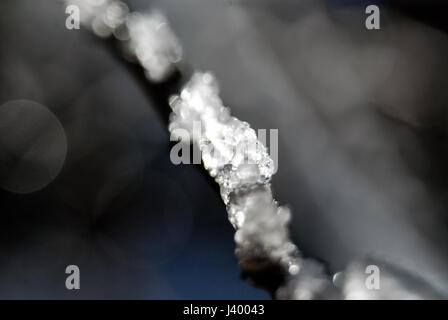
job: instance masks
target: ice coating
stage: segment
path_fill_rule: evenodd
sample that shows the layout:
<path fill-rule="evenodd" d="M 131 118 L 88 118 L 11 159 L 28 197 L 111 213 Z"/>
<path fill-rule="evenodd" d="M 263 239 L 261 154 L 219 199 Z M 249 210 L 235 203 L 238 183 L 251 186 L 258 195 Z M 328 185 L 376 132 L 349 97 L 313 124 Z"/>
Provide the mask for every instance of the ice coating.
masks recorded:
<path fill-rule="evenodd" d="M 179 96 L 174 96 L 169 100 L 173 112 L 170 118 L 169 131 L 175 135 L 178 129 L 187 130 L 194 143 L 198 145 L 201 151 L 204 166 L 220 186 L 223 200 L 228 205 L 230 193 L 243 186 L 255 184 L 265 184 L 269 182 L 274 172 L 274 163 L 267 152 L 266 147 L 258 140 L 255 130 L 251 128 L 249 124 L 230 115 L 230 110 L 224 106 L 219 96 L 219 89 L 215 77 L 210 73 L 196 73 L 186 85 Z M 195 125 L 200 130 L 194 130 Z"/>

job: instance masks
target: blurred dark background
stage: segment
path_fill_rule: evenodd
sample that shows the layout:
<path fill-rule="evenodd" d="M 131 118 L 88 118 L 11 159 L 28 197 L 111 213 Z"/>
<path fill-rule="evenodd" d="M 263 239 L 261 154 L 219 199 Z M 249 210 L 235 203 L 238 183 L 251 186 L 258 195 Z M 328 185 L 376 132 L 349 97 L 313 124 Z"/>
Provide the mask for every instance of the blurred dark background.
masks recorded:
<path fill-rule="evenodd" d="M 206 0 L 127 1 L 134 10 L 162 9 L 183 45 L 187 62 L 196 69 L 214 71 L 221 84 L 222 98 L 236 116 L 247 121 L 255 128 L 279 129 L 279 170 L 272 183 L 278 201 L 291 206 L 293 213 L 292 236 L 304 254 L 325 262 L 331 272 L 341 271 L 350 260 L 368 255 L 379 256 L 421 276 L 440 291 L 448 292 L 447 207 L 447 93 L 448 49 L 446 6 L 442 1 L 373 1 L 260 0 L 256 1 Z M 2 0 L 0 10 L 0 298 L 119 299 L 268 299 L 268 294 L 241 281 L 234 251 L 233 232 L 217 190 L 198 165 L 174 166 L 169 160 L 169 134 L 155 102 L 126 67 L 116 52 L 86 30 L 72 31 L 65 29 L 65 4 L 54 0 Z M 381 30 L 369 31 L 364 27 L 366 5 L 379 4 L 381 11 Z M 65 287 L 65 266 L 74 264 L 81 268 L 81 291 L 68 291 Z"/>

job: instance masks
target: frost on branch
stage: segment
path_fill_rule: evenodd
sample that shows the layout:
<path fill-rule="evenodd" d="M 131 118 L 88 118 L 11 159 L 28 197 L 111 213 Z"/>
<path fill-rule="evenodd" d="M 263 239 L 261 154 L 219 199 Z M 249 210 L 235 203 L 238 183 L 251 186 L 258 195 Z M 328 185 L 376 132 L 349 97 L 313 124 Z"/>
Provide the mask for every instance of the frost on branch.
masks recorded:
<path fill-rule="evenodd" d="M 327 284 L 320 272 L 309 271 L 308 266 L 309 262 L 301 258 L 295 245 L 290 240 L 288 226 L 291 214 L 288 208 L 278 205 L 273 198 L 269 182 L 274 172 L 274 162 L 269 156 L 265 147 L 257 138 L 255 132 L 248 124 L 230 115 L 229 109 L 224 106 L 219 96 L 219 88 L 213 75 L 209 73 L 196 73 L 186 85 L 179 96 L 175 96 L 170 99 L 170 105 L 173 111 L 170 118 L 169 131 L 175 135 L 178 129 L 187 130 L 193 142 L 200 147 L 204 166 L 220 186 L 222 199 L 226 205 L 229 219 L 235 229 L 236 254 L 244 274 L 259 274 L 266 277 L 266 272 L 275 273 L 277 279 L 275 285 L 269 285 L 271 290 L 281 287 L 278 293 L 280 298 L 293 298 L 296 290 L 283 283 L 297 278 L 306 292 L 303 297 L 314 298 Z M 200 131 L 195 130 L 195 123 L 199 123 Z M 302 264 L 306 272 L 301 272 Z M 299 291 L 296 295 L 301 296 Z"/>
<path fill-rule="evenodd" d="M 211 73 L 196 73 L 184 88 L 179 96 L 175 96 L 170 99 L 170 104 L 173 112 L 170 118 L 169 130 L 172 134 L 176 135 L 176 129 L 183 129 L 188 131 L 194 143 L 198 145 L 201 151 L 204 166 L 220 186 L 223 201 L 228 204 L 230 194 L 241 187 L 256 184 L 265 184 L 269 182 L 274 172 L 274 162 L 269 156 L 264 145 L 258 140 L 255 132 L 248 123 L 231 116 L 228 108 L 224 106 L 219 96 L 219 90 L 216 79 Z M 194 130 L 195 125 L 199 127 L 199 131 Z"/>
<path fill-rule="evenodd" d="M 75 5 L 80 8 L 82 24 L 90 29 L 97 35 L 104 38 L 114 36 L 114 38 L 120 42 L 120 46 L 123 50 L 126 56 L 131 60 L 137 61 L 143 68 L 146 76 L 150 80 L 157 83 L 165 80 L 176 71 L 177 65 L 182 58 L 182 48 L 177 38 L 171 29 L 167 20 L 163 14 L 156 10 L 146 13 L 130 12 L 128 7 L 124 2 L 115 0 L 66 0 L 67 4 Z"/>

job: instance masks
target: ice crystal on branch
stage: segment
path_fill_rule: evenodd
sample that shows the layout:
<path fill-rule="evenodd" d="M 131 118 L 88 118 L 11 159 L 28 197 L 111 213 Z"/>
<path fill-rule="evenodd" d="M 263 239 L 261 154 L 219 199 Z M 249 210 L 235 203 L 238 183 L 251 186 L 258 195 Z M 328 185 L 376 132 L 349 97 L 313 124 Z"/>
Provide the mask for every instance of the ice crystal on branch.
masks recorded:
<path fill-rule="evenodd" d="M 231 193 L 241 187 L 258 183 L 264 184 L 269 182 L 274 172 L 274 162 L 269 156 L 265 147 L 257 138 L 256 132 L 250 127 L 248 123 L 231 116 L 228 108 L 224 106 L 219 96 L 219 89 L 214 76 L 210 73 L 196 73 L 184 88 L 179 96 L 174 96 L 169 100 L 173 111 L 170 120 L 169 130 L 173 134 L 180 128 L 188 131 L 194 143 L 198 145 L 201 151 L 204 166 L 220 185 L 223 201 L 227 204 Z M 199 133 L 194 130 L 194 124 L 199 124 Z"/>
<path fill-rule="evenodd" d="M 159 11 L 154 11 L 146 14 L 135 13 L 129 14 L 126 21 L 127 31 L 129 34 L 129 39 L 127 43 L 127 48 L 138 60 L 141 65 L 145 70 L 147 76 L 151 81 L 159 82 L 167 78 L 170 74 L 174 72 L 176 65 L 182 58 L 182 49 L 176 37 L 170 28 L 166 19 Z"/>
<path fill-rule="evenodd" d="M 97 35 L 101 37 L 108 37 L 114 33 L 119 27 L 123 25 L 129 12 L 129 10 L 126 4 L 120 1 L 106 0 L 66 0 L 67 4 L 77 6 L 80 12 L 80 16 L 82 24 L 92 30 Z"/>
<path fill-rule="evenodd" d="M 144 69 L 146 76 L 153 82 L 161 82 L 168 78 L 176 69 L 178 64 L 182 58 L 182 48 L 177 38 L 171 29 L 164 15 L 156 10 L 146 13 L 142 13 L 130 12 L 128 7 L 123 1 L 109 0 L 66 0 L 68 4 L 75 5 L 79 7 L 82 24 L 90 29 L 97 35 L 104 38 L 109 37 L 113 35 L 120 43 L 128 57 L 137 61 Z"/>
<path fill-rule="evenodd" d="M 189 132 L 192 141 L 200 147 L 204 166 L 220 186 L 222 199 L 226 205 L 229 219 L 235 229 L 236 255 L 244 271 L 251 272 L 274 266 L 287 277 L 296 277 L 300 272 L 298 248 L 290 241 L 287 226 L 291 216 L 289 209 L 278 205 L 272 195 L 270 180 L 274 172 L 274 162 L 269 156 L 265 146 L 258 140 L 255 132 L 248 124 L 232 116 L 219 97 L 219 88 L 213 75 L 209 73 L 196 73 L 183 89 L 180 95 L 170 98 L 170 104 L 173 111 L 170 117 L 169 131 L 175 136 L 177 130 L 181 129 Z M 199 130 L 195 130 L 195 123 L 200 123 Z M 308 279 L 310 283 L 315 283 L 313 279 Z"/>

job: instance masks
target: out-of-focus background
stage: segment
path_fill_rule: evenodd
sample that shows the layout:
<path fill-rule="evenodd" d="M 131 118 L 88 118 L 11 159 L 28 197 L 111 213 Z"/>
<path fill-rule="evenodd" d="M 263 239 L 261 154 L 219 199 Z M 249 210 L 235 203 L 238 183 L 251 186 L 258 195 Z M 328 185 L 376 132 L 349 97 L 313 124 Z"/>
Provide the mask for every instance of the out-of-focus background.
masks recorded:
<path fill-rule="evenodd" d="M 186 61 L 197 70 L 212 70 L 220 81 L 222 97 L 233 113 L 256 128 L 279 129 L 279 170 L 272 183 L 276 197 L 283 204 L 289 204 L 293 211 L 292 236 L 304 254 L 324 262 L 331 273 L 343 270 L 350 260 L 368 255 L 389 261 L 419 276 L 439 291 L 448 293 L 448 224 L 447 118 L 448 24 L 444 18 L 447 7 L 442 1 L 194 0 L 126 1 L 135 10 L 162 9 L 184 47 Z M 127 299 L 267 299 L 268 294 L 241 281 L 234 251 L 233 232 L 216 189 L 198 165 L 175 166 L 169 160 L 169 134 L 155 104 L 121 61 L 119 55 L 86 30 L 72 31 L 65 29 L 65 5 L 59 0 L 3 0 L 0 4 L 0 298 Z M 65 287 L 65 266 L 77 264 L 81 271 L 81 291 L 68 291 Z M 365 29 L 365 7 L 371 3 L 381 7 L 381 30 Z"/>

